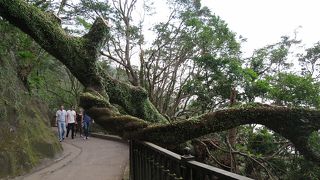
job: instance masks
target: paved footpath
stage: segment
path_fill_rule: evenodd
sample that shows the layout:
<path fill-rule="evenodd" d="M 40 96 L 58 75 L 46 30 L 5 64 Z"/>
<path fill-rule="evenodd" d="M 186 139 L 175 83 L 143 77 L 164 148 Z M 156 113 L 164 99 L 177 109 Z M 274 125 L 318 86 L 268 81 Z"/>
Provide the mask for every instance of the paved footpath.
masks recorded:
<path fill-rule="evenodd" d="M 54 163 L 49 166 L 39 170 L 31 174 L 24 176 L 23 179 L 28 180 L 43 180 L 41 179 L 50 180 L 122 180 L 124 170 L 129 160 L 129 154 L 128 145 L 119 142 L 100 139 L 91 137 L 87 140 L 83 140 L 81 137 L 76 137 L 75 139 L 68 138 L 62 142 L 63 150 L 64 148 L 63 154 L 60 159 L 56 159 Z"/>

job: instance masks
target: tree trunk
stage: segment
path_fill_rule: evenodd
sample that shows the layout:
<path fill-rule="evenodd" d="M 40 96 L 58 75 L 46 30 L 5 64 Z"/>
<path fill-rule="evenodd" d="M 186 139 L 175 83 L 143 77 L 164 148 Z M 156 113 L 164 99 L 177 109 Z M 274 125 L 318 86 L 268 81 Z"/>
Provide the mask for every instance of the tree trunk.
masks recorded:
<path fill-rule="evenodd" d="M 233 172 L 237 172 L 236 156 L 232 153 L 231 152 L 231 148 L 235 148 L 234 147 L 236 143 L 237 135 L 237 127 L 228 130 L 228 142 L 227 142 L 230 147 L 229 146 L 230 152 L 229 156 L 230 164 L 227 166 L 231 167 L 230 171 Z M 235 89 L 236 88 L 232 88 L 230 92 L 230 102 L 229 106 L 232 107 L 234 106 L 236 102 L 236 98 L 237 92 Z"/>

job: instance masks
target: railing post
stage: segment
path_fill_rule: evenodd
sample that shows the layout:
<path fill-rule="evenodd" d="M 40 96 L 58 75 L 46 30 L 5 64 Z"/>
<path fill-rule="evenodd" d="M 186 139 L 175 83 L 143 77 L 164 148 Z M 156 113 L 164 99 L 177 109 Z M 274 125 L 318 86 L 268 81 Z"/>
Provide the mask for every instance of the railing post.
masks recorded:
<path fill-rule="evenodd" d="M 184 154 L 185 155 L 181 156 L 181 162 L 182 168 L 181 166 L 182 172 L 182 176 L 184 180 L 193 180 L 192 173 L 192 168 L 191 170 L 187 164 L 188 161 L 190 161 L 194 160 L 194 156 L 191 155 L 191 149 L 189 147 L 185 147 L 184 150 Z"/>

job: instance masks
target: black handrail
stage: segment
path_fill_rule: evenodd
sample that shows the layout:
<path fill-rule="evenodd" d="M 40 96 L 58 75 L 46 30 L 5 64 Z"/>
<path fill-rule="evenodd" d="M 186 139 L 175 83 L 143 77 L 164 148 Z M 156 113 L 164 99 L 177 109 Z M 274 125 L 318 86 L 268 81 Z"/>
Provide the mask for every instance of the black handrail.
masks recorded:
<path fill-rule="evenodd" d="M 130 143 L 130 180 L 203 180 L 226 179 L 234 179 L 249 180 L 249 178 L 242 176 L 217 168 L 195 161 L 188 151 L 182 156 L 154 144 L 147 142 L 143 142 L 132 140 Z"/>

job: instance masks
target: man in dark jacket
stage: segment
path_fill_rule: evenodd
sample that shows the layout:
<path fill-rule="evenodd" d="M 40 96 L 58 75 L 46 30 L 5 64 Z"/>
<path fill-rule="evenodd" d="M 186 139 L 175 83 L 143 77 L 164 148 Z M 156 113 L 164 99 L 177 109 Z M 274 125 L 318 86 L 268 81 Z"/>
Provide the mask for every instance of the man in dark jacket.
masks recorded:
<path fill-rule="evenodd" d="M 89 132 L 89 128 L 91 121 L 91 117 L 87 115 L 89 114 L 85 113 L 84 113 L 83 117 L 83 121 L 84 135 L 85 135 L 84 139 L 88 139 Z"/>

